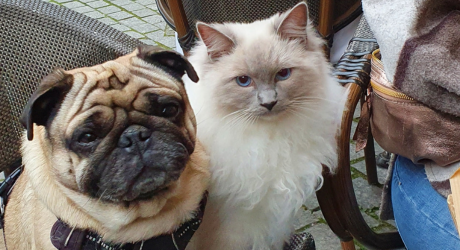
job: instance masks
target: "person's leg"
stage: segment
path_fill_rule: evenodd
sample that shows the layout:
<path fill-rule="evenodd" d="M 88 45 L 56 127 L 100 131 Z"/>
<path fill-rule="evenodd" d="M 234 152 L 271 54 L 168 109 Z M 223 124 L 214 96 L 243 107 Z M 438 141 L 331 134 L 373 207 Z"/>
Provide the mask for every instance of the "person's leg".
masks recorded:
<path fill-rule="evenodd" d="M 396 225 L 407 249 L 412 250 L 460 249 L 460 239 L 447 205 L 446 199 L 433 189 L 426 176 L 424 167 L 413 163 L 409 159 L 399 156 L 396 160 L 392 179 L 391 194 Z"/>

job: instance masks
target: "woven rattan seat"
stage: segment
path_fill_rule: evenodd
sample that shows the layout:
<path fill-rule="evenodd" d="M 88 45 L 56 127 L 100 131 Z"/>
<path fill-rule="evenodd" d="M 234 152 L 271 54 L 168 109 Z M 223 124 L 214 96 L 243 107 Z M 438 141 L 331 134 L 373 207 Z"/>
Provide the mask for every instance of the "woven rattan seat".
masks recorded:
<path fill-rule="evenodd" d="M 28 99 L 42 78 L 57 68 L 69 69 L 98 64 L 115 58 L 130 52 L 141 42 L 105 24 L 63 7 L 38 0 L 0 0 L 0 68 L 1 72 L 0 81 L 0 172 L 20 158 L 19 150 L 20 138 L 23 128 L 18 119 Z"/>

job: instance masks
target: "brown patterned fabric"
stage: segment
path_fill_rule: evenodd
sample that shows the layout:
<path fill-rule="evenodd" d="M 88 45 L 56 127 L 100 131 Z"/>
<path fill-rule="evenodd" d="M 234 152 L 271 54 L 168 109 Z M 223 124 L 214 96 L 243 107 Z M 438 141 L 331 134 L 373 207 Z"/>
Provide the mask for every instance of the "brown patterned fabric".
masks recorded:
<path fill-rule="evenodd" d="M 18 119 L 29 97 L 42 78 L 56 68 L 70 69 L 79 67 L 95 65 L 118 57 L 132 51 L 140 42 L 105 24 L 63 7 L 38 0 L 0 0 L 0 112 L 0 172 L 20 157 L 19 150 L 20 138 L 23 128 Z"/>

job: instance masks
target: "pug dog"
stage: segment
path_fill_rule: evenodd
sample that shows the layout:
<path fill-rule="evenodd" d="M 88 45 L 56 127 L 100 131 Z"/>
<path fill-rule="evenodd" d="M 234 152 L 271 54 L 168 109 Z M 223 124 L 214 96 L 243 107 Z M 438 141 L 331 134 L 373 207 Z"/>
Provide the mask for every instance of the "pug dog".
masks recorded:
<path fill-rule="evenodd" d="M 45 77 L 26 105 L 21 120 L 26 129 L 22 144 L 23 170 L 13 189 L 6 207 L 4 231 L 8 250 L 53 249 L 60 248 L 52 241 L 62 237 L 63 250 L 75 241 L 100 241 L 100 249 L 116 249 L 102 246 L 122 246 L 140 241 L 140 250 L 146 240 L 173 232 L 182 224 L 194 218 L 207 187 L 210 175 L 208 168 L 208 159 L 201 145 L 196 138 L 196 121 L 181 78 L 185 73 L 196 82 L 198 77 L 191 64 L 179 54 L 152 46 L 140 46 L 132 53 L 96 66 L 65 71 L 57 70 Z M 89 232 L 85 237 L 77 237 L 75 232 Z M 59 227 L 67 227 L 66 233 L 59 232 Z M 173 244 L 177 244 L 173 234 Z"/>

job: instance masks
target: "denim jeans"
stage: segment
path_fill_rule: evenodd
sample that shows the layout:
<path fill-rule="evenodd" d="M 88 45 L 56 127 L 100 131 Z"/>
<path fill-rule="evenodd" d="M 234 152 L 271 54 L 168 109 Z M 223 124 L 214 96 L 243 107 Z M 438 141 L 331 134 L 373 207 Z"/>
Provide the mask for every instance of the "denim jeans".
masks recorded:
<path fill-rule="evenodd" d="M 460 249 L 460 242 L 459 235 L 456 229 L 449 211 L 446 199 L 434 190 L 427 178 L 423 165 L 416 165 L 410 160 L 404 157 L 398 156 L 395 163 L 392 180 L 391 195 L 396 225 L 408 250 L 451 250 Z"/>

